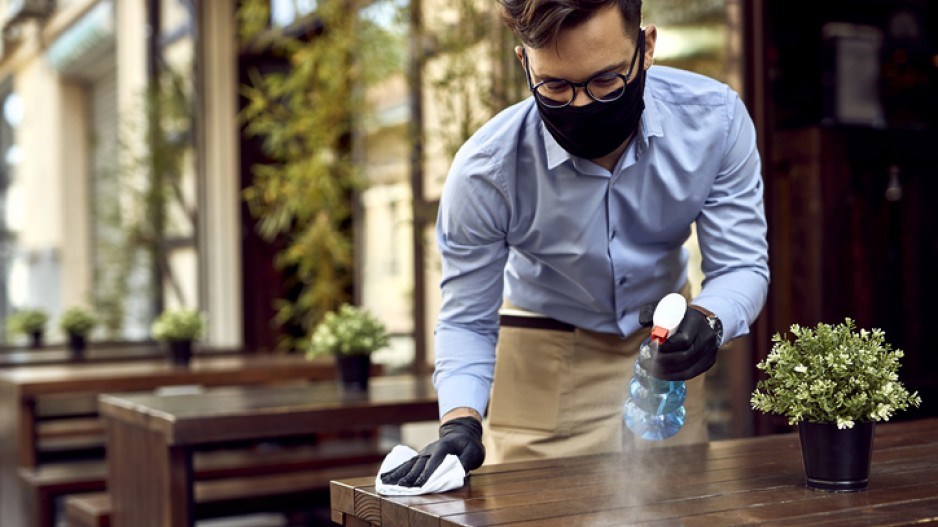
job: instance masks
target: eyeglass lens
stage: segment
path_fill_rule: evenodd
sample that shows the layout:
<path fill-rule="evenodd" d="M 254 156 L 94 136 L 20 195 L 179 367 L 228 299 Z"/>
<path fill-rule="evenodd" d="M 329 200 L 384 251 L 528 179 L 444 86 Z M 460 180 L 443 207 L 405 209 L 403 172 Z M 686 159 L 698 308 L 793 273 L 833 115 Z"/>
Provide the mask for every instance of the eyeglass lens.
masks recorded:
<path fill-rule="evenodd" d="M 585 88 L 592 99 L 602 102 L 609 102 L 619 98 L 624 93 L 626 84 L 623 76 L 612 73 L 605 73 L 590 79 L 586 84 Z M 543 103 L 553 106 L 564 106 L 572 102 L 575 98 L 576 88 L 572 83 L 566 80 L 559 79 L 545 82 L 538 85 L 535 90 L 537 95 Z"/>

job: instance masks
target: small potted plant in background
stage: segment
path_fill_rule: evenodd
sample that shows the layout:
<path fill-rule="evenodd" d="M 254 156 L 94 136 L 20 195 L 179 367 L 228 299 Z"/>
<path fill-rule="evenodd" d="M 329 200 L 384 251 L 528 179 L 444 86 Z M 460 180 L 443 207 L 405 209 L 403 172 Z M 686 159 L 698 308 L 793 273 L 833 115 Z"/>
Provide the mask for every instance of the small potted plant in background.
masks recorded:
<path fill-rule="evenodd" d="M 188 366 L 191 359 L 193 341 L 201 336 L 205 327 L 205 323 L 201 313 L 195 310 L 180 309 L 164 311 L 154 322 L 151 329 L 152 334 L 156 340 L 164 342 L 168 349 L 168 353 L 173 364 L 180 366 Z"/>
<path fill-rule="evenodd" d="M 921 399 L 917 393 L 910 393 L 897 378 L 903 352 L 888 345 L 883 330 L 856 330 L 854 322 L 848 318 L 842 323 L 835 325 L 819 323 L 814 329 L 791 325 L 792 341 L 780 334 L 773 336 L 773 347 L 768 356 L 756 366 L 765 373 L 766 378 L 758 382 L 750 400 L 754 409 L 787 417 L 790 425 L 798 424 L 808 488 L 812 489 L 847 492 L 867 489 L 871 462 L 874 422 L 887 420 L 897 411 L 920 405 Z"/>
<path fill-rule="evenodd" d="M 73 355 L 77 357 L 82 357 L 87 344 L 86 340 L 91 331 L 97 324 L 97 318 L 90 310 L 80 307 L 72 307 L 64 312 L 60 320 L 60 328 L 65 332 L 68 337 L 68 346 Z"/>
<path fill-rule="evenodd" d="M 25 309 L 17 311 L 8 318 L 8 331 L 13 335 L 17 335 L 21 334 L 27 336 L 30 340 L 30 347 L 35 349 L 42 348 L 45 328 L 48 319 L 48 315 L 44 310 L 36 308 L 37 309 Z"/>
<path fill-rule="evenodd" d="M 389 339 L 384 325 L 367 310 L 344 303 L 337 311 L 328 312 L 314 329 L 306 357 L 310 359 L 330 353 L 335 357 L 343 387 L 350 391 L 367 390 L 371 364 L 370 356 L 374 352 L 389 345 Z"/>

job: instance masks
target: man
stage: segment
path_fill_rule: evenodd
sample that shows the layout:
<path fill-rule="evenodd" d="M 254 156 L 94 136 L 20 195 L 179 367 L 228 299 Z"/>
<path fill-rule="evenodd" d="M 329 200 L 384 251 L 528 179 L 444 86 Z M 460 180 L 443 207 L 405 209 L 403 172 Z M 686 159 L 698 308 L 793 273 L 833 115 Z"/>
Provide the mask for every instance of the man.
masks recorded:
<path fill-rule="evenodd" d="M 764 304 L 769 278 L 759 157 L 752 122 L 737 95 L 723 84 L 692 73 L 652 65 L 657 34 L 655 26 L 639 27 L 641 0 L 499 0 L 502 16 L 523 43 L 515 50 L 534 96 L 501 112 L 475 134 L 456 155 L 443 193 L 436 233 L 443 260 L 443 303 L 436 334 L 436 380 L 441 414 L 440 438 L 407 463 L 381 476 L 386 482 L 420 487 L 448 453 L 457 454 L 467 471 L 491 463 L 622 450 L 623 404 L 639 344 L 648 335 L 639 312 L 673 291 L 688 296 L 686 238 L 696 222 L 705 281 L 678 328 L 653 360 L 641 363 L 658 378 L 687 381 L 687 424 L 670 442 L 707 441 L 702 374 L 713 365 L 721 342 L 745 334 Z"/>

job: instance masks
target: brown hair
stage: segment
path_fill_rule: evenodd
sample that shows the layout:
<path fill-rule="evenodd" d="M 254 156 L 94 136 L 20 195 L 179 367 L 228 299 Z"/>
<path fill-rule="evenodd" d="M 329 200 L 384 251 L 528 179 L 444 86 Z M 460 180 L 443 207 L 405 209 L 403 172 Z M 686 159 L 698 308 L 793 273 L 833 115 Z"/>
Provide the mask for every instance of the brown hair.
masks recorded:
<path fill-rule="evenodd" d="M 561 30 L 574 27 L 588 19 L 599 10 L 611 5 L 617 5 L 624 19 L 626 31 L 637 33 L 641 18 L 641 10 L 642 0 L 498 0 L 500 14 L 504 22 L 521 40 L 524 44 L 534 48 L 540 48 L 553 41 Z"/>

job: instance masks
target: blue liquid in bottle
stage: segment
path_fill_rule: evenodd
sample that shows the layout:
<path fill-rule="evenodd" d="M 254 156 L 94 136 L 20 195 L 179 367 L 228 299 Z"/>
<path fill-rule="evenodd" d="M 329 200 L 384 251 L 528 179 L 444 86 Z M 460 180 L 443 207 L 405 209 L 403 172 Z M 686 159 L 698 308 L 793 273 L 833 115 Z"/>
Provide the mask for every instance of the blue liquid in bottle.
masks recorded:
<path fill-rule="evenodd" d="M 629 386 L 629 396 L 624 405 L 624 418 L 627 425 L 633 433 L 646 440 L 662 440 L 672 437 L 683 427 L 685 419 L 685 410 L 683 404 L 686 397 L 685 381 L 667 381 L 655 378 L 642 368 L 637 360 L 635 364 L 634 373 Z M 657 352 L 658 343 L 647 339 L 640 346 L 640 358 L 650 357 Z"/>

